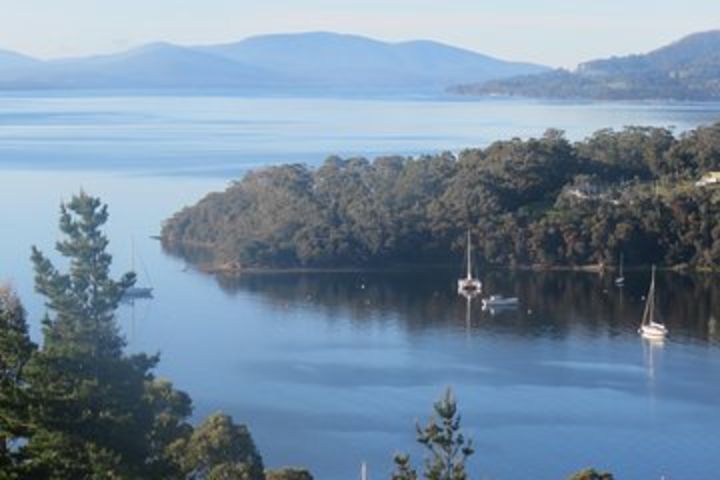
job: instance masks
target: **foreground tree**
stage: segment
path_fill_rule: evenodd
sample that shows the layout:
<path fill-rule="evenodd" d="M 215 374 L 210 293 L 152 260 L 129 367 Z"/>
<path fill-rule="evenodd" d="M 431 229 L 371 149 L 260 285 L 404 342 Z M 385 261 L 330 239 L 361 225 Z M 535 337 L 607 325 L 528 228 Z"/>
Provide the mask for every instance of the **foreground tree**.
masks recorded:
<path fill-rule="evenodd" d="M 451 389 L 448 388 L 442 398 L 434 404 L 435 416 L 431 418 L 425 427 L 417 426 L 417 441 L 424 446 L 428 453 L 424 463 L 423 480 L 470 480 L 466 467 L 467 460 L 474 452 L 471 441 L 467 440 L 461 432 L 457 404 Z M 399 453 L 394 456 L 395 469 L 391 476 L 391 480 L 418 480 L 419 476 L 417 471 L 412 466 L 409 454 Z M 605 472 L 600 472 L 593 469 L 585 469 L 574 474 L 567 480 L 614 480 L 613 474 Z"/>
<path fill-rule="evenodd" d="M 266 480 L 313 480 L 313 477 L 310 472 L 305 469 L 289 467 L 272 470 L 267 470 L 265 473 Z"/>
<path fill-rule="evenodd" d="M 115 311 L 125 291 L 135 283 L 134 273 L 127 273 L 118 280 L 110 278 L 111 255 L 106 252 L 108 241 L 100 229 L 108 219 L 107 208 L 97 199 L 82 193 L 61 206 L 60 227 L 63 237 L 56 245 L 57 252 L 68 260 L 69 270 L 64 274 L 42 253 L 33 246 L 32 259 L 35 271 L 36 290 L 45 297 L 48 313 L 43 322 L 44 344 L 29 361 L 23 373 L 24 391 L 27 397 L 29 429 L 26 443 L 20 450 L 21 460 L 18 467 L 25 476 L 36 478 L 54 478 L 129 477 L 147 475 L 151 470 L 146 459 L 153 458 L 151 438 L 154 414 L 152 402 L 147 401 L 146 386 L 153 382 L 152 370 L 159 358 L 142 354 L 129 356 L 123 353 L 125 344 L 115 321 Z"/>
<path fill-rule="evenodd" d="M 25 408 L 26 404 L 22 386 L 23 371 L 36 347 L 30 340 L 24 309 L 16 295 L 9 287 L 0 286 L 0 479 L 12 478 L 11 473 L 15 460 L 15 454 L 12 450 L 12 446 L 27 435 L 28 428 Z"/>
<path fill-rule="evenodd" d="M 578 472 L 572 475 L 568 480 L 613 480 L 614 476 L 610 473 L 606 472 L 599 472 L 594 469 L 586 469 Z"/>
<path fill-rule="evenodd" d="M 416 470 L 412 466 L 410 462 L 410 457 L 406 454 L 399 453 L 394 456 L 394 461 L 396 468 L 391 477 L 391 480 L 417 480 L 418 476 Z"/>
<path fill-rule="evenodd" d="M 457 404 L 451 389 L 448 388 L 442 398 L 434 404 L 434 410 L 437 417 L 432 417 L 425 427 L 417 426 L 417 441 L 425 447 L 429 454 L 424 463 L 424 477 L 428 480 L 467 480 L 466 461 L 474 452 L 471 441 L 467 441 L 460 430 L 460 417 L 457 410 Z M 411 468 L 409 456 L 402 454 L 395 455 L 396 471 L 392 476 L 393 480 L 413 480 L 417 479 L 417 473 Z"/>
<path fill-rule="evenodd" d="M 221 413 L 216 413 L 207 418 L 201 425 L 197 427 L 190 437 L 179 441 L 172 447 L 172 451 L 186 478 L 195 479 L 222 480 L 261 480 L 265 478 L 262 458 L 258 452 L 247 428 L 243 425 L 236 425 L 230 417 Z"/>

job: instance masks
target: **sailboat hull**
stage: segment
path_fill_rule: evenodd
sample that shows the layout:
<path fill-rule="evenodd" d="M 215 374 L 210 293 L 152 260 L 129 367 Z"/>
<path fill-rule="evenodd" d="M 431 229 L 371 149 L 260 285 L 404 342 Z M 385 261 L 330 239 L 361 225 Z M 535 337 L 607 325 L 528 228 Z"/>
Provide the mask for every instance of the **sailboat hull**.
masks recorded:
<path fill-rule="evenodd" d="M 660 324 L 654 323 L 646 325 L 642 325 L 639 330 L 639 333 L 644 336 L 650 338 L 664 338 L 668 332 L 667 328 Z"/>
<path fill-rule="evenodd" d="M 471 235 L 468 229 L 467 238 L 467 263 L 466 272 L 467 276 L 458 280 L 458 293 L 462 295 L 475 295 L 480 293 L 482 289 L 482 284 L 480 280 L 473 277 L 472 272 L 472 256 Z"/>
<path fill-rule="evenodd" d="M 123 294 L 123 299 L 130 299 L 149 298 L 153 298 L 153 289 L 149 287 L 131 287 Z"/>
<path fill-rule="evenodd" d="M 470 278 L 472 279 L 462 279 L 458 280 L 458 292 L 468 294 L 479 294 L 482 289 L 482 284 L 479 280 Z"/>

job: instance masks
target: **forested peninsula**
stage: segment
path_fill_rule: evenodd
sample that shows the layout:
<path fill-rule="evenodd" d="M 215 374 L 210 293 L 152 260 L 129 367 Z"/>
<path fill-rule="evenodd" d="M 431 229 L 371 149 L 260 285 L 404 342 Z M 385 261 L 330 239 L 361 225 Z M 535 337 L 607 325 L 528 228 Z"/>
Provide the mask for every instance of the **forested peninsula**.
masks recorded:
<path fill-rule="evenodd" d="M 615 264 L 622 253 L 628 265 L 656 264 L 667 267 L 713 270 L 720 267 L 720 182 L 720 145 L 720 123 L 676 135 L 668 128 L 628 127 L 620 131 L 599 130 L 581 142 L 570 142 L 559 130 L 548 130 L 542 137 L 524 140 L 516 138 L 460 152 L 418 157 L 347 158 L 329 157 L 318 169 L 296 164 L 270 167 L 250 172 L 220 193 L 212 193 L 193 206 L 181 210 L 164 223 L 161 238 L 165 248 L 209 270 L 232 272 L 254 269 L 315 268 L 385 268 L 391 266 L 456 264 L 464 245 L 465 231 L 472 230 L 478 259 L 481 265 L 544 268 Z"/>
<path fill-rule="evenodd" d="M 691 101 L 718 101 L 720 97 L 720 82 L 717 77 L 720 66 L 720 30 L 693 34 L 645 54 L 599 59 L 580 64 L 575 71 L 560 69 L 553 71 L 461 85 L 450 88 L 450 92 L 463 95 L 493 95 L 565 99 L 576 98 L 602 100 L 668 100 Z"/>

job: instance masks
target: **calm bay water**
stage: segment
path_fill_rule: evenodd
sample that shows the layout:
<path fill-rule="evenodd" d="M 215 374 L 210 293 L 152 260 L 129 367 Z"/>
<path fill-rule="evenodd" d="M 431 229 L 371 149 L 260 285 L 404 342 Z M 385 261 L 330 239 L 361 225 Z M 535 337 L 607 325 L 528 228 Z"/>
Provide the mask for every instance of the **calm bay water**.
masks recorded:
<path fill-rule="evenodd" d="M 720 105 L 552 104 L 502 101 L 472 102 L 413 100 L 249 99 L 234 97 L 0 97 L 0 277 L 11 280 L 24 298 L 37 339 L 43 300 L 33 293 L 29 256 L 31 243 L 49 252 L 57 236 L 58 202 L 82 188 L 111 204 L 109 231 L 118 272 L 130 268 L 131 238 L 137 251 L 141 283 L 155 286 L 156 299 L 123 307 L 120 318 L 132 351 L 162 352 L 159 374 L 171 378 L 194 398 L 198 418 L 218 408 L 249 424 L 268 465 L 308 465 L 320 480 L 353 479 L 362 460 L 368 461 L 372 478 L 387 478 L 393 452 L 407 449 L 420 461 L 413 434 L 415 418 L 424 421 L 446 384 L 455 386 L 465 424 L 478 448 L 472 463 L 474 478 L 558 478 L 587 465 L 607 466 L 622 478 L 715 479 L 720 463 L 715 451 L 720 433 L 720 288 L 716 276 L 661 274 L 659 285 L 660 309 L 673 334 L 662 346 L 643 342 L 636 334 L 648 272 L 630 272 L 626 289 L 613 288 L 610 279 L 591 274 L 484 272 L 489 290 L 521 297 L 520 310 L 491 314 L 453 294 L 456 272 L 255 275 L 230 281 L 203 275 L 162 252 L 159 243 L 150 239 L 166 216 L 255 166 L 281 162 L 318 162 L 330 154 L 430 153 L 484 144 L 501 137 L 540 135 L 547 126 L 562 128 L 575 140 L 599 128 L 630 124 L 675 125 L 679 131 L 720 119 Z"/>

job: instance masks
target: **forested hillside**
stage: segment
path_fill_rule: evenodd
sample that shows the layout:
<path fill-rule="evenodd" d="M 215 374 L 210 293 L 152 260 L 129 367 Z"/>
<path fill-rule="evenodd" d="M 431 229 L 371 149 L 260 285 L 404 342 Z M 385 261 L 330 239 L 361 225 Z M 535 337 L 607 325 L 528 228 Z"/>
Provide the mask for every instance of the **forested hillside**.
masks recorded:
<path fill-rule="evenodd" d="M 600 130 L 582 142 L 572 144 L 559 131 L 549 130 L 539 139 L 498 141 L 486 147 L 420 158 L 384 157 L 375 159 L 330 157 L 317 170 L 301 165 L 276 166 L 252 172 L 221 193 L 214 193 L 171 217 L 162 228 L 162 239 L 166 248 L 213 269 L 320 267 L 325 268 L 455 262 L 463 246 L 464 233 L 469 227 L 479 243 L 476 254 L 484 265 L 549 267 L 615 263 L 622 252 L 627 263 L 716 269 L 720 266 L 720 188 L 694 184 L 707 172 L 720 169 L 720 123 L 675 136 L 668 129 L 632 127 L 620 131 Z"/>
<path fill-rule="evenodd" d="M 551 98 L 587 98 L 603 100 L 669 99 L 680 100 L 698 100 L 703 101 L 720 99 L 720 31 L 710 31 L 690 35 L 671 44 L 642 55 L 633 55 L 596 60 L 581 64 L 576 71 L 559 70 L 533 75 L 527 75 L 487 82 L 479 81 L 472 84 L 459 86 L 452 89 L 455 93 L 474 95 L 502 95 Z"/>

